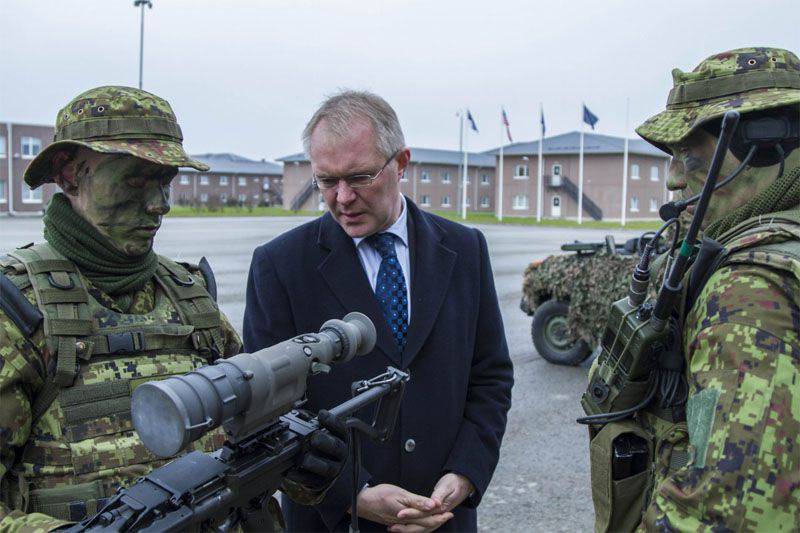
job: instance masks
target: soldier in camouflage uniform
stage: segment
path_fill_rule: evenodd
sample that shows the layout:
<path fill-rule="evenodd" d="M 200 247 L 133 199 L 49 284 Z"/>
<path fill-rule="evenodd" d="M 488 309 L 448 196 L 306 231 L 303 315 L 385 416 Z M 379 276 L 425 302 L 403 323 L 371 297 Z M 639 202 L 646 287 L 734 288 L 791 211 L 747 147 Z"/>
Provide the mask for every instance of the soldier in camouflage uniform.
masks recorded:
<path fill-rule="evenodd" d="M 138 383 L 187 372 L 220 358 L 240 353 L 242 342 L 215 302 L 213 275 L 203 260 L 199 266 L 175 262 L 153 253 L 153 238 L 169 208 L 169 187 L 180 166 L 205 171 L 209 167 L 188 157 L 182 147 L 182 134 L 170 106 L 165 100 L 144 91 L 123 87 L 97 87 L 78 96 L 57 114 L 55 142 L 36 157 L 25 172 L 25 182 L 32 188 L 54 180 L 64 192 L 54 195 L 44 217 L 46 243 L 18 248 L 0 260 L 3 297 L 0 312 L 0 531 L 50 530 L 94 514 L 116 490 L 166 462 L 149 453 L 132 429 L 129 396 Z M 290 472 L 282 489 L 304 504 L 315 503 L 340 471 L 348 448 L 334 431 L 320 430 L 299 468 Z M 191 448 L 210 451 L 224 443 L 221 428 L 194 443 Z M 273 498 L 268 507 L 275 529 L 281 529 L 282 517 Z"/>
<path fill-rule="evenodd" d="M 673 71 L 674 85 L 665 111 L 647 120 L 637 131 L 646 140 L 673 155 L 667 186 L 689 197 L 701 191 L 713 152 L 722 114 L 731 109 L 742 113 L 739 129 L 754 118 L 769 117 L 788 125 L 791 132 L 778 148 L 760 149 L 742 174 L 713 194 L 703 227 L 704 234 L 724 245 L 728 254 L 692 301 L 684 300 L 683 349 L 689 392 L 684 412 L 675 409 L 671 415 L 652 405 L 634 419 L 651 435 L 655 459 L 648 486 L 641 477 L 644 510 L 631 502 L 615 501 L 618 528 L 670 531 L 796 531 L 800 526 L 800 153 L 797 128 L 800 121 L 800 61 L 792 52 L 771 48 L 743 48 L 711 56 L 691 72 Z M 744 158 L 734 142 L 725 158 L 720 176 L 728 175 Z M 595 497 L 598 529 L 608 529 L 608 503 Z M 613 498 L 633 489 L 624 480 L 613 482 Z"/>

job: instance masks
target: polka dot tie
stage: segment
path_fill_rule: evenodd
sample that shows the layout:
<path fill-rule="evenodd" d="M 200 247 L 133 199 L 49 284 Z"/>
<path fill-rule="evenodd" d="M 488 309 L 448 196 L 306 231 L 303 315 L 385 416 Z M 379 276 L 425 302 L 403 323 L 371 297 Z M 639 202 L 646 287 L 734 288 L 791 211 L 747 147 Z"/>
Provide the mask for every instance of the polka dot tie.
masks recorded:
<path fill-rule="evenodd" d="M 379 233 L 368 237 L 367 241 L 380 255 L 382 259 L 378 273 L 375 290 L 375 295 L 401 352 L 404 348 L 408 329 L 408 305 L 406 285 L 404 275 L 396 254 L 393 235 L 388 233 Z"/>

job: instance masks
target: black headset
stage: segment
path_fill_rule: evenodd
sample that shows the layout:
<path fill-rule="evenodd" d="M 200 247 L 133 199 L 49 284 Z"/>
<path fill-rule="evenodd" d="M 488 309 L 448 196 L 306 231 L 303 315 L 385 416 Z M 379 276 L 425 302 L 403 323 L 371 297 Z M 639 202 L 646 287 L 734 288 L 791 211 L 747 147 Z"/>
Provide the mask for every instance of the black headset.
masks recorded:
<path fill-rule="evenodd" d="M 786 106 L 743 114 L 728 149 L 742 162 L 731 174 L 718 182 L 715 186 L 715 190 L 727 184 L 742 172 L 746 166 L 765 167 L 780 164 L 776 179 L 783 175 L 785 156 L 800 146 L 800 106 Z M 679 216 L 687 206 L 699 201 L 700 193 L 685 200 L 672 201 L 660 206 L 659 215 L 665 221 Z M 700 126 L 715 137 L 719 136 L 721 118 L 704 123 Z"/>

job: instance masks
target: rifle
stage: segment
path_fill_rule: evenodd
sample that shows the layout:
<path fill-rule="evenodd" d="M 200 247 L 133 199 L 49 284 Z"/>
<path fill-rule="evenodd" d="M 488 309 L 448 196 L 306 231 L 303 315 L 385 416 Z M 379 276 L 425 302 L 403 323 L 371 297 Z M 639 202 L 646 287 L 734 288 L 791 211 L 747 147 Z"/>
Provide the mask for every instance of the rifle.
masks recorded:
<path fill-rule="evenodd" d="M 295 466 L 307 440 L 320 425 L 315 416 L 297 407 L 305 395 L 308 375 L 330 371 L 330 364 L 345 362 L 372 351 L 377 334 L 370 319 L 361 313 L 350 313 L 341 320 L 330 320 L 323 325 L 319 333 L 304 334 L 252 354 L 243 353 L 183 375 L 145 383 L 134 389 L 131 408 L 134 427 L 145 446 L 159 457 L 171 457 L 216 427 L 223 425 L 227 439 L 221 448 L 211 453 L 195 451 L 182 456 L 140 478 L 131 486 L 120 490 L 97 514 L 74 526 L 71 531 L 116 531 L 229 530 L 235 527 L 263 531 L 273 528 L 261 511 L 271 495 L 280 487 L 284 473 Z M 388 366 L 386 373 L 352 384 L 352 398 L 330 409 L 330 413 L 344 421 L 352 438 L 351 452 L 355 470 L 359 461 L 357 431 L 380 443 L 389 439 L 395 423 L 408 374 Z M 369 424 L 353 417 L 356 411 L 378 401 L 374 420 Z"/>

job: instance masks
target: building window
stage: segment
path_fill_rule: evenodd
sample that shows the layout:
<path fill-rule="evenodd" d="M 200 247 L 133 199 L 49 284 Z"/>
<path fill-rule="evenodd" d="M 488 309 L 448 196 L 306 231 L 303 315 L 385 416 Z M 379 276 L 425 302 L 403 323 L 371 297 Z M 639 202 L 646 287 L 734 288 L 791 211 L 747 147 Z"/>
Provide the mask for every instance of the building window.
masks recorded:
<path fill-rule="evenodd" d="M 427 172 L 429 171 L 422 171 L 421 174 L 421 182 L 424 183 L 429 183 L 430 181 L 430 174 Z"/>
<path fill-rule="evenodd" d="M 552 175 L 555 176 L 561 176 L 562 174 L 562 165 L 560 164 L 554 164 L 552 167 Z"/>
<path fill-rule="evenodd" d="M 222 186 L 227 186 L 229 183 L 229 177 L 227 176 L 220 176 L 219 179 L 219 185 Z"/>
<path fill-rule="evenodd" d="M 22 203 L 42 203 L 42 189 L 40 188 L 32 189 L 25 184 L 22 184 Z"/>
<path fill-rule="evenodd" d="M 489 196 L 482 196 L 480 205 L 482 208 L 486 208 L 490 207 L 490 200 Z"/>
<path fill-rule="evenodd" d="M 426 207 L 430 207 L 430 196 L 428 195 L 422 195 L 421 198 L 421 206 Z"/>
<path fill-rule="evenodd" d="M 526 164 L 515 165 L 514 178 L 519 179 L 527 179 L 529 176 L 529 166 Z"/>
<path fill-rule="evenodd" d="M 0 158 L 5 158 L 7 153 L 6 144 L 6 138 L 4 137 L 0 137 Z"/>
<path fill-rule="evenodd" d="M 528 195 L 520 194 L 513 197 L 512 209 L 517 210 L 525 210 L 529 208 L 528 199 Z"/>
<path fill-rule="evenodd" d="M 227 195 L 226 193 L 221 193 L 219 198 L 221 204 L 226 204 L 228 200 Z"/>
<path fill-rule="evenodd" d="M 633 212 L 638 212 L 639 210 L 638 196 L 635 195 L 631 197 L 630 204 L 630 211 Z"/>
<path fill-rule="evenodd" d="M 180 174 L 179 183 L 182 185 L 188 185 L 189 183 L 189 176 L 184 174 L 182 174 L 181 176 Z"/>
<path fill-rule="evenodd" d="M 238 186 L 242 187 L 247 186 L 247 178 L 245 177 L 239 177 L 238 180 Z"/>
<path fill-rule="evenodd" d="M 200 201 L 203 203 L 207 203 L 208 201 L 208 194 L 206 193 L 201 193 L 200 196 Z"/>
<path fill-rule="evenodd" d="M 488 186 L 490 183 L 490 178 L 489 174 L 485 174 L 485 173 L 481 175 L 481 185 L 486 186 Z"/>
<path fill-rule="evenodd" d="M 7 191 L 7 186 L 5 181 L 0 181 L 0 203 L 6 203 L 7 201 L 7 196 L 6 189 Z"/>
<path fill-rule="evenodd" d="M 41 150 L 41 141 L 39 138 L 31 137 L 21 137 L 22 149 L 22 157 L 26 159 L 30 159 L 38 155 Z"/>
<path fill-rule="evenodd" d="M 637 180 L 640 179 L 640 175 L 639 165 L 637 164 L 632 164 L 631 167 L 631 179 Z"/>
<path fill-rule="evenodd" d="M 445 171 L 443 172 L 442 173 L 442 183 L 447 184 L 451 183 L 451 172 L 449 171 Z"/>
<path fill-rule="evenodd" d="M 206 175 L 201 175 L 200 178 L 200 185 L 208 185 L 209 183 L 209 177 Z"/>
<path fill-rule="evenodd" d="M 466 200 L 465 204 L 467 207 L 471 206 L 471 199 L 468 195 L 465 199 Z"/>
<path fill-rule="evenodd" d="M 238 196 L 238 201 L 241 205 L 242 204 L 246 203 L 247 199 L 247 194 L 243 193 L 240 193 Z"/>
<path fill-rule="evenodd" d="M 655 165 L 652 165 L 650 169 L 650 180 L 653 181 L 658 181 L 659 179 L 659 167 Z"/>
<path fill-rule="evenodd" d="M 441 207 L 451 207 L 451 203 L 450 196 L 445 194 L 442 198 L 441 203 Z"/>
<path fill-rule="evenodd" d="M 265 179 L 263 182 L 262 186 L 262 190 L 267 191 L 270 189 L 270 184 L 269 180 Z"/>
<path fill-rule="evenodd" d="M 652 212 L 657 212 L 658 210 L 658 203 L 657 198 L 651 196 L 650 200 L 649 211 Z"/>

